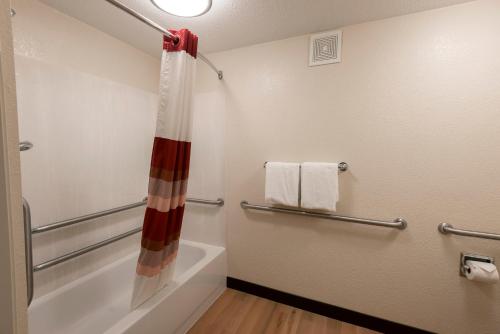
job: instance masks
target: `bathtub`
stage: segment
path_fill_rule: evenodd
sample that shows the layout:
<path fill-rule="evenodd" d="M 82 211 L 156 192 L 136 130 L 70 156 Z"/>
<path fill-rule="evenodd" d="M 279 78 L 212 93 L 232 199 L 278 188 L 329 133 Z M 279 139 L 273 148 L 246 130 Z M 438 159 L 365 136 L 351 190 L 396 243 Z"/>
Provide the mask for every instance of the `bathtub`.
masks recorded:
<path fill-rule="evenodd" d="M 185 333 L 208 308 L 225 289 L 226 269 L 226 253 L 224 248 L 185 240 L 181 241 L 173 282 L 155 295 L 136 310 L 131 311 L 129 307 L 138 252 L 127 256 L 33 301 L 29 310 L 29 334 L 114 334 L 125 333 L 130 334 Z"/>

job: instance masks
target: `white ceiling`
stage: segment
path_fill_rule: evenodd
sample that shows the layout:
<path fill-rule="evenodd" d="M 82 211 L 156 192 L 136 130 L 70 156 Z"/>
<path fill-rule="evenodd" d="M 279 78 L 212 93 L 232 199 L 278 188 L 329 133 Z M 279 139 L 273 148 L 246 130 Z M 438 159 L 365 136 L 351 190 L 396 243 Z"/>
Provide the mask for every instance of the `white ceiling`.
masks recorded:
<path fill-rule="evenodd" d="M 148 0 L 120 0 L 126 5 L 138 11 L 166 28 L 188 28 L 200 36 L 200 50 L 207 53 L 240 47 L 304 34 L 332 29 L 347 25 L 386 18 L 466 2 L 471 0 L 213 0 L 213 7 L 208 13 L 200 17 L 190 18 L 181 18 L 161 12 Z M 160 34 L 102 0 L 40 0 L 65 13 L 91 25 L 130 44 L 158 58 L 161 51 L 161 38 Z"/>

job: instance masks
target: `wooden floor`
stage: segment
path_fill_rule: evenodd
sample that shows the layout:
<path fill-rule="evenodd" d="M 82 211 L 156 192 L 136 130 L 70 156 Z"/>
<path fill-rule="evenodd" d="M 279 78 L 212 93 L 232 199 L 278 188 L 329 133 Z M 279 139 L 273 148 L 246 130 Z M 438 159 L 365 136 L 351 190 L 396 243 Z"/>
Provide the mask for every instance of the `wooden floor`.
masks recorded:
<path fill-rule="evenodd" d="M 227 289 L 223 294 L 191 329 L 188 334 L 280 334 L 373 334 L 377 332 L 332 319 L 248 294 L 231 289 Z"/>

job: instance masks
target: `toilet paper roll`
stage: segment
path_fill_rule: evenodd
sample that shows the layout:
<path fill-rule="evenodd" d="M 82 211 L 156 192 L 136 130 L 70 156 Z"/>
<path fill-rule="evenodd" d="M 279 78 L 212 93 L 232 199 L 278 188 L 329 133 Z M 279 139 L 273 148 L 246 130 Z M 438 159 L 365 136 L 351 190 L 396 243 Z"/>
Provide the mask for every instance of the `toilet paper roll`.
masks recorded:
<path fill-rule="evenodd" d="M 465 264 L 468 266 L 468 270 L 465 270 L 465 275 L 467 279 L 480 282 L 492 284 L 499 282 L 499 274 L 497 268 L 494 264 L 484 262 L 468 260 Z"/>

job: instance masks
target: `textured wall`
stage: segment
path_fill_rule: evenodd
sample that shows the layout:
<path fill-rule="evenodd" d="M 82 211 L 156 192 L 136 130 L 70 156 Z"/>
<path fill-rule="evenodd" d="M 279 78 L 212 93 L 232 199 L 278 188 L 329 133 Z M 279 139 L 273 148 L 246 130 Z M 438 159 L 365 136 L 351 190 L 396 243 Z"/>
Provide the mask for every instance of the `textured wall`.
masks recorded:
<path fill-rule="evenodd" d="M 224 89 L 227 103 L 226 176 L 229 269 L 232 276 L 354 310 L 440 333 L 497 333 L 500 326 L 500 285 L 486 286 L 468 281 L 458 276 L 459 252 L 466 251 L 500 257 L 499 242 L 440 235 L 436 226 L 443 221 L 465 228 L 500 232 L 498 204 L 500 200 L 499 150 L 500 66 L 498 35 L 500 28 L 500 2 L 487 0 L 369 23 L 344 27 L 342 64 L 308 68 L 308 36 L 300 37 L 213 54 L 211 58 L 225 73 Z M 402 231 L 285 215 L 242 211 L 239 201 L 262 202 L 264 185 L 263 163 L 267 160 L 290 161 L 348 161 L 350 170 L 340 176 L 338 213 L 369 218 L 391 219 L 401 215 L 409 221 L 409 229 Z M 206 82 L 207 89 L 213 88 L 212 83 Z"/>

